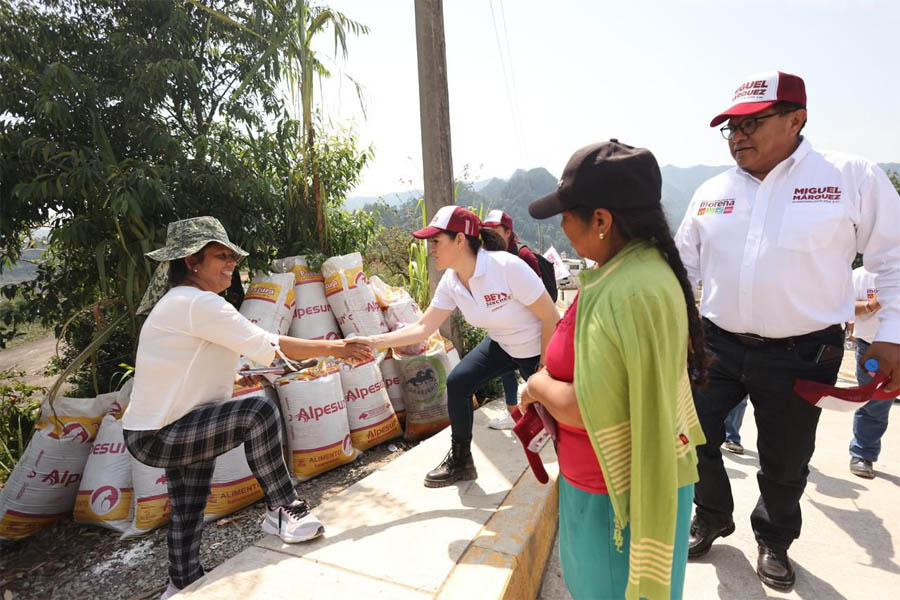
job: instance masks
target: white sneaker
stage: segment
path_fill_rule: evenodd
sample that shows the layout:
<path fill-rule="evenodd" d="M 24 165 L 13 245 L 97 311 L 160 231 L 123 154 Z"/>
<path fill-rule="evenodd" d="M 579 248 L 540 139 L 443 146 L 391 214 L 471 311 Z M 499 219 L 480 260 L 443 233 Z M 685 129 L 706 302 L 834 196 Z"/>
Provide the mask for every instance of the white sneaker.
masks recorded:
<path fill-rule="evenodd" d="M 494 429 L 503 430 L 508 430 L 514 428 L 515 422 L 511 416 L 508 412 L 507 414 L 502 417 L 498 417 L 490 419 L 489 423 L 489 427 Z"/>
<path fill-rule="evenodd" d="M 292 505 L 279 507 L 272 509 L 267 509 L 262 528 L 265 533 L 279 536 L 284 543 L 296 543 L 314 539 L 324 533 L 324 526 L 319 519 L 309 512 L 307 504 L 301 500 L 295 500 Z"/>
<path fill-rule="evenodd" d="M 167 588 L 161 596 L 159 600 L 166 600 L 171 597 L 175 595 L 180 593 L 181 589 L 176 587 L 170 582 Z"/>

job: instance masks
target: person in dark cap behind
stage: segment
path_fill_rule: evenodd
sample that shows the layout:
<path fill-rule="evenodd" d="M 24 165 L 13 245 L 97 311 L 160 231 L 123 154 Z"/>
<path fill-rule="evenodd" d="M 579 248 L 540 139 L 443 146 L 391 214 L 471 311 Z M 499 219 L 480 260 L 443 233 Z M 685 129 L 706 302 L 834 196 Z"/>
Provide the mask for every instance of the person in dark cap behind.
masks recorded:
<path fill-rule="evenodd" d="M 537 257 L 527 246 L 521 245 L 514 230 L 512 218 L 507 212 L 496 209 L 490 211 L 482 223 L 482 228 L 495 232 L 504 242 L 506 251 L 522 259 L 541 278 L 542 274 Z M 510 371 L 501 377 L 508 414 L 490 419 L 489 426 L 494 429 L 512 429 L 515 423 L 510 413 L 518 403 L 518 382 L 515 371 Z M 556 302 L 556 293 L 548 289 L 551 299 Z"/>
<path fill-rule="evenodd" d="M 522 396 L 523 409 L 538 401 L 558 422 L 560 556 L 565 583 L 575 598 L 640 598 L 662 600 L 681 599 L 686 566 L 693 484 L 698 480 L 695 447 L 704 441 L 691 396 L 690 377 L 702 383 L 706 364 L 701 324 L 686 272 L 676 249 L 661 206 L 661 174 L 651 152 L 613 140 L 579 149 L 569 160 L 556 191 L 530 205 L 529 213 L 540 220 L 561 213 L 561 226 L 577 254 L 597 262 L 597 268 L 580 272 L 581 292 L 563 317 L 548 345 L 546 367 L 529 378 Z"/>
<path fill-rule="evenodd" d="M 843 357 L 843 334 L 840 323 L 854 319 L 854 295 L 850 266 L 857 252 L 864 254 L 865 266 L 876 274 L 882 301 L 881 324 L 864 358 L 878 358 L 883 373 L 894 378 L 886 390 L 900 388 L 900 198 L 883 171 L 869 160 L 836 153 L 819 153 L 801 134 L 807 120 L 805 84 L 801 78 L 781 71 L 750 76 L 735 89 L 730 108 L 713 118 L 710 126 L 720 126 L 737 166 L 705 182 L 694 195 L 675 240 L 693 285 L 703 282 L 701 306 L 709 353 L 716 357 L 710 368 L 708 386 L 695 389 L 695 404 L 708 443 L 698 448 L 700 480 L 695 489 L 696 511 L 691 532 L 690 557 L 704 556 L 715 539 L 734 532 L 733 499 L 721 452 L 726 414 L 749 393 L 758 429 L 760 497 L 750 519 L 759 548 L 757 574 L 764 583 L 779 590 L 791 589 L 796 577 L 786 552 L 801 530 L 801 511 L 799 502 L 805 488 L 821 409 L 808 404 L 793 391 L 796 379 L 816 380 L 833 386 Z"/>

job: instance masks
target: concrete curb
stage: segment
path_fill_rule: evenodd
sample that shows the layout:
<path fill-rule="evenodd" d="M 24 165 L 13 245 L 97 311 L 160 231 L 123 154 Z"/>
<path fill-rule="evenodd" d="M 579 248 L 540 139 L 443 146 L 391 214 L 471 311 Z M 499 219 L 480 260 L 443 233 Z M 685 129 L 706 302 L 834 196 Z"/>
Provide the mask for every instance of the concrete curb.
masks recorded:
<path fill-rule="evenodd" d="M 484 593 L 484 598 L 495 598 L 505 600 L 519 600 L 536 597 L 540 588 L 544 569 L 551 551 L 558 524 L 558 495 L 557 466 L 555 462 L 547 465 L 550 482 L 541 485 L 529 470 L 525 471 L 510 492 L 503 504 L 483 528 L 450 575 L 438 596 L 438 600 L 471 600 L 473 589 Z M 542 455 L 546 462 L 549 453 L 545 449 Z"/>

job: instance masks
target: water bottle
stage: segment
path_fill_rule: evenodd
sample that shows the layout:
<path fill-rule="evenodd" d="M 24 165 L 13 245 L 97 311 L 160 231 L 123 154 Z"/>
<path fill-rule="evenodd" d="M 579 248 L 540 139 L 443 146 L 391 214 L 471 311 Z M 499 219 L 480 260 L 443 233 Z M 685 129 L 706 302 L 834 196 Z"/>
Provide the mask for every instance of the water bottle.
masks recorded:
<path fill-rule="evenodd" d="M 867 372 L 872 373 L 876 373 L 879 368 L 879 363 L 877 359 L 873 358 L 868 358 L 864 363 L 864 368 Z"/>

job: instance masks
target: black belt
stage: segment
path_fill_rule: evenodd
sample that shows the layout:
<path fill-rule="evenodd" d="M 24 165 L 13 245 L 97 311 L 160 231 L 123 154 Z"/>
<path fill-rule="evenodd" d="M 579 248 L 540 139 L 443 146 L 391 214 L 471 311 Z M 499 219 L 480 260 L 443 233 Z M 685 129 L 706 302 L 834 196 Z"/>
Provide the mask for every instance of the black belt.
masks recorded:
<path fill-rule="evenodd" d="M 703 317 L 703 321 L 705 325 L 715 331 L 731 337 L 743 345 L 751 347 L 780 346 L 792 347 L 801 343 L 816 340 L 833 336 L 842 336 L 842 326 L 835 324 L 820 330 L 801 335 L 782 338 L 766 338 L 755 334 L 745 333 L 734 333 L 721 328 L 707 318 Z"/>

